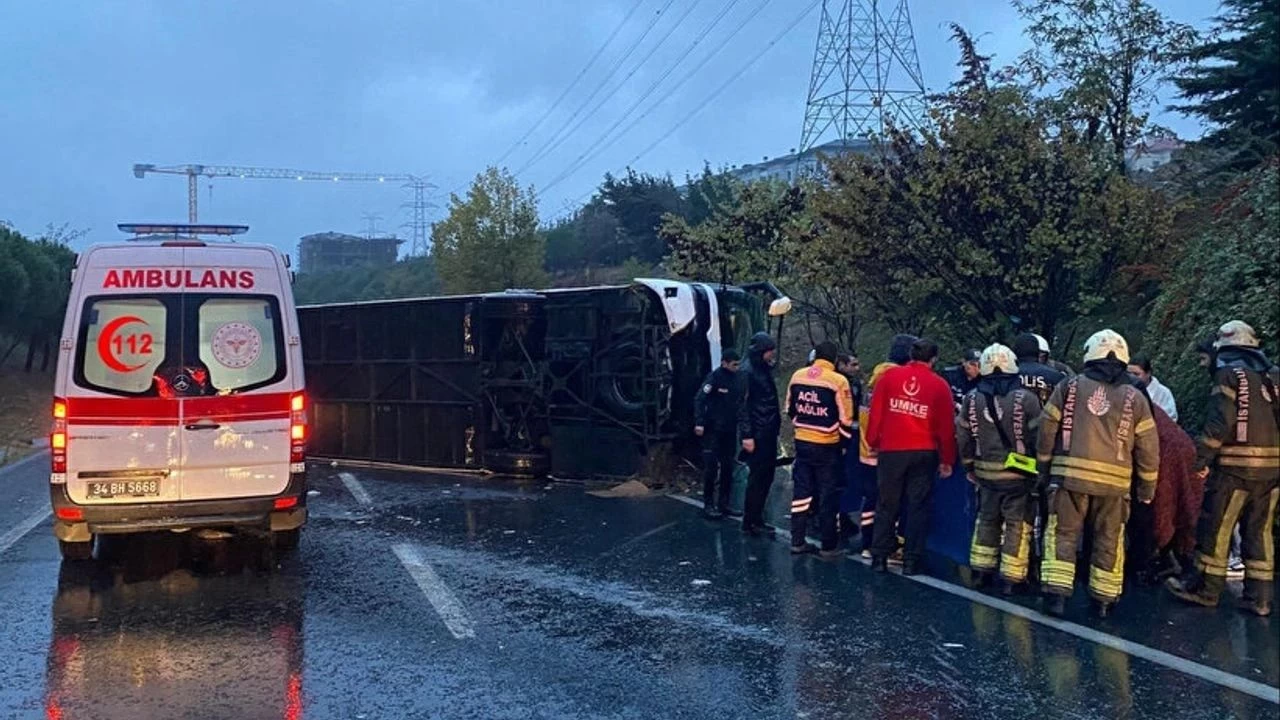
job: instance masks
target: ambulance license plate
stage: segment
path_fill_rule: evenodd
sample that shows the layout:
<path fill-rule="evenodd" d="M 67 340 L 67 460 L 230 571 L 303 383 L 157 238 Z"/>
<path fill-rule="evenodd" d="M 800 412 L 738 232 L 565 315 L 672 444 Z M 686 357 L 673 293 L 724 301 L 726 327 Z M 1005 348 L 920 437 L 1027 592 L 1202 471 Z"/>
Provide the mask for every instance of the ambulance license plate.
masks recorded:
<path fill-rule="evenodd" d="M 137 498 L 158 497 L 160 493 L 160 480 L 147 480 L 88 481 L 88 495 L 89 499 L 130 498 Z"/>

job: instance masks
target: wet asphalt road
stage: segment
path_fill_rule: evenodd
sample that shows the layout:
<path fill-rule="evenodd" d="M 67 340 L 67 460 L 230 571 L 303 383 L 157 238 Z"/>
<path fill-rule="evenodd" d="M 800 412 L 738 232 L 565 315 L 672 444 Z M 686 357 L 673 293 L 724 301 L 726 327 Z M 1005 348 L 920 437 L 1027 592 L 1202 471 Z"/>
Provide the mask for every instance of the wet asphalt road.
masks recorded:
<path fill-rule="evenodd" d="M 39 460 L 0 473 L 6 501 L 0 505 L 0 717 L 95 718 L 1167 718 L 1278 717 L 1280 705 L 896 575 L 874 575 L 860 562 L 791 558 L 784 542 L 742 538 L 735 524 L 704 522 L 696 509 L 666 497 L 607 499 L 586 495 L 581 487 L 435 474 L 314 467 L 311 521 L 296 556 L 276 556 L 257 538 L 199 539 L 190 534 L 108 538 L 91 564 L 61 564 L 48 522 L 45 465 Z M 1157 594 L 1128 596 L 1113 619 L 1099 623 L 1076 611 L 1076 622 L 1274 688 L 1280 685 L 1280 621 L 1247 618 L 1227 608 L 1202 612 L 1176 606 Z"/>

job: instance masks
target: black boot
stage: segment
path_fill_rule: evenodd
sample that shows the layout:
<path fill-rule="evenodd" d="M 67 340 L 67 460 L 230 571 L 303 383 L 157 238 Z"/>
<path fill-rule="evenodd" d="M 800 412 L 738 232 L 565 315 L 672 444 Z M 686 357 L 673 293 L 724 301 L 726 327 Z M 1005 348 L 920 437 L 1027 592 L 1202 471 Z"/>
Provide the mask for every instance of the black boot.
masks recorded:
<path fill-rule="evenodd" d="M 1018 584 L 1008 580 L 1003 580 L 1001 584 L 1001 594 L 1006 597 L 1013 597 L 1017 592 Z"/>
<path fill-rule="evenodd" d="M 731 518 L 739 518 L 743 517 L 743 513 L 731 507 L 726 506 L 720 508 L 721 515 Z"/>
<path fill-rule="evenodd" d="M 992 576 L 990 571 L 982 570 L 971 570 L 971 576 L 970 587 L 973 589 L 983 589 L 987 587 L 991 580 Z"/>
<path fill-rule="evenodd" d="M 1045 597 L 1045 612 L 1050 615 L 1060 618 L 1065 616 L 1067 596 L 1051 593 Z"/>
<path fill-rule="evenodd" d="M 705 506 L 703 512 L 704 519 L 713 520 L 721 520 L 723 517 L 719 510 L 712 506 Z"/>
<path fill-rule="evenodd" d="M 1218 596 L 1210 593 L 1197 573 L 1192 572 L 1182 578 L 1169 578 L 1165 584 L 1166 589 L 1177 598 L 1186 602 L 1206 607 L 1216 607 L 1218 603 Z"/>
<path fill-rule="evenodd" d="M 1243 611 L 1251 613 L 1260 617 L 1268 617 L 1271 613 L 1271 602 L 1264 600 L 1258 600 L 1245 596 L 1239 600 L 1238 608 Z"/>
<path fill-rule="evenodd" d="M 887 573 L 888 569 L 887 558 L 883 557 L 877 557 L 873 556 L 871 564 L 871 567 L 874 572 L 881 573 Z"/>
<path fill-rule="evenodd" d="M 905 558 L 902 569 L 902 575 L 907 576 L 913 576 L 919 574 L 919 561 L 915 558 Z"/>
<path fill-rule="evenodd" d="M 792 555 L 802 555 L 815 554 L 819 551 L 817 547 L 807 542 L 801 545 L 792 545 L 790 551 Z"/>
<path fill-rule="evenodd" d="M 1101 619 L 1106 619 L 1109 615 L 1115 603 L 1111 602 L 1094 600 L 1094 608 L 1096 616 Z"/>

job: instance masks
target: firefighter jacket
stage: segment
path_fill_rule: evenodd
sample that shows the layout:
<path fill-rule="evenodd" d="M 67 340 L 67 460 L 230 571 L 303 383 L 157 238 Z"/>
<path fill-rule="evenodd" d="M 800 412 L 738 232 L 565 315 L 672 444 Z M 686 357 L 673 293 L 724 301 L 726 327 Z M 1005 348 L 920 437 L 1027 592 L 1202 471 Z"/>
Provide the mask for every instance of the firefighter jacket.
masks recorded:
<path fill-rule="evenodd" d="M 741 439 L 759 439 L 763 441 L 771 441 L 777 438 L 781 423 L 778 394 L 772 367 L 757 353 L 753 351 L 739 373 L 743 378 L 745 396 L 738 412 L 738 429 Z"/>
<path fill-rule="evenodd" d="M 1031 390 L 1037 394 L 1042 406 L 1046 405 L 1055 388 L 1068 376 L 1053 367 L 1038 362 L 1034 357 L 1018 357 L 1018 364 L 1019 376 L 1023 387 Z"/>
<path fill-rule="evenodd" d="M 1117 360 L 1102 360 L 1088 363 L 1084 373 L 1059 384 L 1042 412 L 1037 454 L 1041 475 L 1047 470 L 1052 482 L 1072 491 L 1097 496 L 1128 496 L 1136 475 L 1138 500 L 1147 501 L 1154 497 L 1159 467 L 1159 440 L 1149 401 L 1138 389 L 1128 382 L 1124 364 Z"/>
<path fill-rule="evenodd" d="M 721 367 L 712 371 L 705 379 L 695 398 L 694 408 L 695 414 L 695 426 L 704 428 L 705 434 L 736 433 L 740 403 L 742 399 L 742 384 L 735 373 Z"/>
<path fill-rule="evenodd" d="M 869 379 L 864 383 L 857 410 L 858 418 L 858 425 L 861 431 L 859 437 L 859 459 L 866 465 L 877 465 L 877 456 L 868 443 L 866 430 L 869 426 L 870 409 L 876 384 L 886 371 L 899 365 L 892 362 L 883 362 L 874 367 Z"/>
<path fill-rule="evenodd" d="M 982 378 L 977 387 L 963 398 L 957 424 L 957 438 L 960 460 L 967 472 L 972 472 L 981 484 L 996 489 L 1025 484 L 1030 478 L 1025 474 L 1005 467 L 1009 452 L 1034 456 L 1041 406 L 1036 394 L 1022 387 L 1017 375 L 999 373 Z M 996 426 L 997 422 L 1005 432 L 1003 438 Z M 990 406 L 995 407 L 996 417 L 992 417 Z M 1005 445 L 1004 436 L 1012 445 Z"/>
<path fill-rule="evenodd" d="M 1203 434 L 1197 444 L 1197 468 L 1204 468 L 1215 464 L 1219 470 L 1245 480 L 1271 481 L 1280 475 L 1280 412 L 1276 395 L 1280 380 L 1280 369 L 1271 364 L 1260 351 L 1250 348 L 1225 347 L 1219 352 L 1213 387 L 1207 408 Z"/>
<path fill-rule="evenodd" d="M 824 445 L 843 444 L 852 438 L 853 409 L 851 392 L 847 378 L 835 370 L 831 362 L 819 359 L 809 366 L 801 368 L 792 375 L 787 392 L 787 413 L 793 422 L 796 440 Z"/>

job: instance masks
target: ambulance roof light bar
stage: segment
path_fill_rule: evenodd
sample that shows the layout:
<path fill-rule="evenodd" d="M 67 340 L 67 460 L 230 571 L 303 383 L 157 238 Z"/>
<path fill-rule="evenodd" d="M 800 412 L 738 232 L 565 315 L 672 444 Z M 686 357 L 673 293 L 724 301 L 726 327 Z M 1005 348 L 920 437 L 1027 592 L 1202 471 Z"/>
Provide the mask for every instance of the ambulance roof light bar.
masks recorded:
<path fill-rule="evenodd" d="M 120 231 L 133 234 L 135 240 L 155 239 L 149 236 L 182 237 L 195 238 L 201 235 L 214 235 L 227 237 L 246 233 L 250 227 L 246 225 L 186 224 L 149 224 L 121 223 L 116 226 Z"/>

